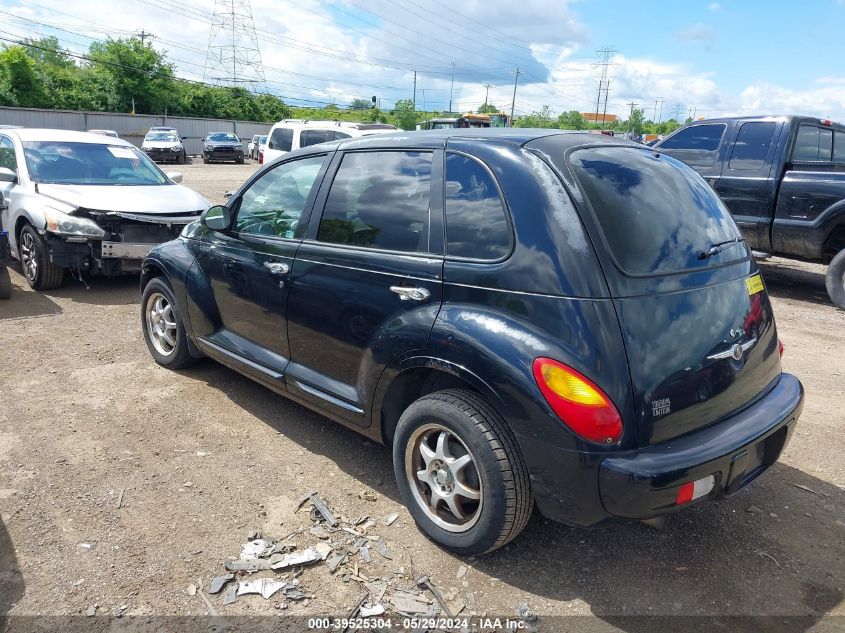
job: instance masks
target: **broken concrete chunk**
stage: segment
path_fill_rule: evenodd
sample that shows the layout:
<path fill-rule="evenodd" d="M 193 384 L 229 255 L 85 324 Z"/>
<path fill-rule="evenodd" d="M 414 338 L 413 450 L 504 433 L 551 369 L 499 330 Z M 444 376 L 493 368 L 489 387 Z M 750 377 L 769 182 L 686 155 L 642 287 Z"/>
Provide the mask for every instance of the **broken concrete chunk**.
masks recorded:
<path fill-rule="evenodd" d="M 516 607 L 516 615 L 521 619 L 529 624 L 533 624 L 539 621 L 539 617 L 537 613 L 530 609 L 527 603 L 522 603 Z"/>
<path fill-rule="evenodd" d="M 458 570 L 455 577 L 459 579 L 464 577 L 464 576 L 467 572 L 467 568 L 465 565 L 461 565 L 458 569 Z"/>
<path fill-rule="evenodd" d="M 338 568 L 346 559 L 347 556 L 345 552 L 340 554 L 336 554 L 329 557 L 327 561 L 327 565 L 330 573 L 334 573 Z"/>
<path fill-rule="evenodd" d="M 225 562 L 225 568 L 229 571 L 235 572 L 237 571 L 252 572 L 269 570 L 271 569 L 269 561 L 265 560 L 238 560 L 232 561 L 230 560 Z"/>
<path fill-rule="evenodd" d="M 370 563 L 372 559 L 370 554 L 369 552 L 369 548 L 365 546 L 364 546 L 360 548 L 360 553 L 362 560 L 366 563 Z"/>
<path fill-rule="evenodd" d="M 224 594 L 223 603 L 225 605 L 231 604 L 237 601 L 237 593 L 238 585 L 232 584 L 227 587 Z"/>
<path fill-rule="evenodd" d="M 193 584 L 189 584 L 187 588 L 187 591 L 188 595 L 192 596 L 196 596 L 197 594 L 197 586 Z"/>
<path fill-rule="evenodd" d="M 427 613 L 429 609 L 429 603 L 421 601 L 420 597 L 403 592 L 397 592 L 389 596 L 389 601 L 397 611 L 407 614 L 420 614 Z"/>
<path fill-rule="evenodd" d="M 263 578 L 247 581 L 241 581 L 238 586 L 237 591 L 237 595 L 254 594 L 260 594 L 263 598 L 268 599 L 272 597 L 277 592 L 285 588 L 287 583 L 269 578 Z"/>
<path fill-rule="evenodd" d="M 253 560 L 263 556 L 274 545 L 272 541 L 264 539 L 255 539 L 243 545 L 240 560 Z"/>
<path fill-rule="evenodd" d="M 373 547 L 380 555 L 386 559 L 392 559 L 391 555 L 384 540 L 380 538 L 380 539 L 374 542 Z"/>
<path fill-rule="evenodd" d="M 383 523 L 385 526 L 389 526 L 398 519 L 399 515 L 396 511 L 387 515 L 383 519 Z"/>
<path fill-rule="evenodd" d="M 209 589 L 209 594 L 216 594 L 220 592 L 227 583 L 234 579 L 234 574 L 229 572 L 228 574 L 222 575 L 217 576 L 212 579 Z"/>

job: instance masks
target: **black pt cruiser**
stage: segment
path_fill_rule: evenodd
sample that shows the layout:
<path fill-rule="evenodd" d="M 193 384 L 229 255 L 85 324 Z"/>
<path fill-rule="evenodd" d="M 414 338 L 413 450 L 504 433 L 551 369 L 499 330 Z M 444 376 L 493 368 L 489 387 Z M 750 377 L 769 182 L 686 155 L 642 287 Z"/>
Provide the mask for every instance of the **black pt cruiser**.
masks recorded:
<path fill-rule="evenodd" d="M 728 211 L 706 182 L 685 164 L 648 148 L 604 136 L 553 131 L 478 129 L 383 135 L 311 146 L 263 167 L 223 206 L 212 207 L 178 239 L 152 249 L 142 266 L 142 325 L 149 350 L 159 364 L 178 369 L 205 355 L 392 448 L 395 475 L 404 501 L 422 531 L 444 547 L 465 555 L 488 552 L 512 540 L 525 526 L 535 504 L 544 516 L 573 526 L 591 526 L 610 519 L 656 519 L 691 504 L 737 492 L 773 464 L 787 444 L 803 406 L 803 385 L 781 369 L 782 350 L 763 280 Z"/>

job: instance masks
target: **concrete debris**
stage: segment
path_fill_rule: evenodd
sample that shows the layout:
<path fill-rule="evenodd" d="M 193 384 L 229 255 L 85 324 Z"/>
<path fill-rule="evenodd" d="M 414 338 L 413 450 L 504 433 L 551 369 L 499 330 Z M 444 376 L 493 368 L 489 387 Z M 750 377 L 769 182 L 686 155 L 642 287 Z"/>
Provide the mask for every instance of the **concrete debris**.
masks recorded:
<path fill-rule="evenodd" d="M 187 588 L 187 592 L 189 596 L 196 596 L 197 594 L 197 586 L 193 584 L 189 584 Z"/>
<path fill-rule="evenodd" d="M 99 608 L 99 604 L 96 604 L 89 606 L 87 610 L 86 611 L 86 616 L 91 617 L 95 616 L 98 608 Z"/>
<path fill-rule="evenodd" d="M 370 563 L 372 560 L 371 556 L 369 552 L 369 548 L 365 545 L 360 548 L 360 553 L 362 560 L 366 563 Z"/>
<path fill-rule="evenodd" d="M 531 610 L 527 603 L 522 603 L 516 607 L 516 615 L 525 622 L 530 625 L 536 625 L 539 621 L 539 615 L 535 611 Z"/>
<path fill-rule="evenodd" d="M 464 577 L 468 570 L 468 569 L 465 565 L 461 565 L 458 569 L 456 576 L 457 579 L 460 579 Z"/>
<path fill-rule="evenodd" d="M 270 562 L 267 560 L 232 560 L 224 562 L 226 570 L 233 572 L 243 571 L 251 573 L 259 571 L 267 571 L 271 569 Z"/>
<path fill-rule="evenodd" d="M 228 574 L 216 576 L 212 579 L 209 589 L 209 594 L 216 594 L 220 592 L 227 583 L 234 579 L 234 573 L 228 573 Z"/>
<path fill-rule="evenodd" d="M 439 591 L 434 586 L 428 576 L 421 576 L 416 579 L 417 586 L 428 589 L 433 594 L 445 615 L 450 618 L 454 616 L 453 615 Z"/>
<path fill-rule="evenodd" d="M 269 555 L 269 550 L 273 548 L 274 543 L 269 540 L 259 538 L 242 545 L 241 560 L 252 560 Z"/>
<path fill-rule="evenodd" d="M 378 497 L 374 494 L 368 491 L 366 491 L 359 494 L 359 498 L 363 500 L 372 502 L 377 501 Z"/>
<path fill-rule="evenodd" d="M 401 613 L 411 615 L 428 613 L 430 604 L 421 596 L 402 591 L 396 591 L 389 595 L 388 600 L 393 605 L 394 609 Z"/>
<path fill-rule="evenodd" d="M 396 511 L 387 515 L 383 519 L 383 523 L 385 526 L 389 526 L 398 519 L 399 515 Z"/>
<path fill-rule="evenodd" d="M 373 549 L 379 553 L 384 559 L 392 560 L 392 557 L 388 549 L 385 541 L 381 538 L 373 542 Z"/>
<path fill-rule="evenodd" d="M 237 595 L 254 594 L 260 594 L 264 599 L 269 599 L 277 592 L 287 587 L 287 582 L 279 581 L 269 578 L 261 578 L 253 580 L 239 582 L 237 590 Z"/>
<path fill-rule="evenodd" d="M 314 526 L 309 529 L 309 533 L 323 540 L 327 540 L 327 539 L 331 538 L 331 534 L 322 527 L 318 525 L 319 526 Z"/>
<path fill-rule="evenodd" d="M 301 499 L 297 507 L 297 511 L 307 500 L 313 505 L 312 517 L 313 518 L 315 511 L 317 515 L 331 527 L 335 527 L 338 525 L 338 521 L 325 501 L 321 499 L 317 491 L 309 493 L 302 499 Z"/>

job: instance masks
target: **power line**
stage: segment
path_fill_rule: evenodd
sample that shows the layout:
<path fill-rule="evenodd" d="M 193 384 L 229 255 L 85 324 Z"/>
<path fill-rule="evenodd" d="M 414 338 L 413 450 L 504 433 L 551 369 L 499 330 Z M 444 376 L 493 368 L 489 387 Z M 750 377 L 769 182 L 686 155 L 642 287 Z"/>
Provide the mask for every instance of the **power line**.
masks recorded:
<path fill-rule="evenodd" d="M 215 0 L 203 77 L 204 81 L 211 79 L 214 84 L 235 86 L 246 84 L 263 84 L 265 77 L 253 17 L 249 0 Z M 224 76 L 214 76 L 209 73 L 224 71 Z M 230 67 L 231 76 L 226 75 Z"/>

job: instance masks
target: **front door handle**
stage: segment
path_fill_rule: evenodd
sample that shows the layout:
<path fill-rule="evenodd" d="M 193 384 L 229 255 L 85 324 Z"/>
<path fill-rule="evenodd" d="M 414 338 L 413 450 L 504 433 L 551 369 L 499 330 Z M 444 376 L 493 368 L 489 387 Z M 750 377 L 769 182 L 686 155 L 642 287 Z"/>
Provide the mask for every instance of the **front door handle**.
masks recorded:
<path fill-rule="evenodd" d="M 423 302 L 428 300 L 431 295 L 430 291 L 426 288 L 418 287 L 390 286 L 390 291 L 398 295 L 401 301 L 405 301 L 410 300 Z"/>
<path fill-rule="evenodd" d="M 270 273 L 276 275 L 280 275 L 288 273 L 290 269 L 289 265 L 285 263 L 281 262 L 271 262 L 269 261 L 264 263 L 264 266 L 268 269 Z"/>

